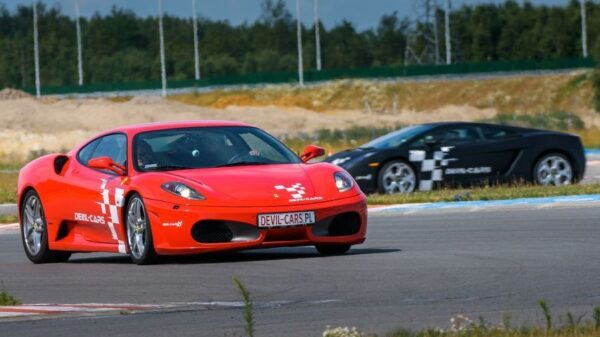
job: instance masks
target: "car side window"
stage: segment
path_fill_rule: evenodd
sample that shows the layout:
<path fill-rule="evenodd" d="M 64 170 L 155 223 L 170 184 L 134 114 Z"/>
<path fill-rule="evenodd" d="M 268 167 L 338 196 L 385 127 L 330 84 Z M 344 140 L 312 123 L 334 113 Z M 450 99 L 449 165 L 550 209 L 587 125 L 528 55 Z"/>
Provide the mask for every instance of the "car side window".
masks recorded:
<path fill-rule="evenodd" d="M 453 127 L 436 130 L 425 135 L 415 143 L 415 147 L 422 147 L 427 143 L 435 141 L 440 145 L 447 146 L 472 143 L 482 140 L 481 136 L 476 128 L 471 126 L 464 126 L 460 127 Z"/>
<path fill-rule="evenodd" d="M 481 126 L 483 127 L 479 127 L 485 139 L 498 139 L 511 137 L 516 135 L 517 134 L 513 131 L 506 129 L 497 127 L 487 126 Z"/>
<path fill-rule="evenodd" d="M 85 165 L 87 165 L 88 161 L 93 158 L 94 151 L 95 151 L 102 138 L 100 138 L 91 142 L 82 148 L 79 152 L 77 156 L 79 162 Z"/>
<path fill-rule="evenodd" d="M 121 134 L 113 134 L 101 138 L 101 140 L 95 150 L 92 158 L 96 158 L 106 156 L 111 158 L 113 162 L 124 166 L 127 159 L 126 156 L 127 151 L 126 150 L 127 139 L 125 135 Z"/>
<path fill-rule="evenodd" d="M 78 158 L 81 163 L 87 166 L 87 164 L 90 159 L 106 156 L 111 158 L 113 162 L 121 165 L 125 165 L 127 159 L 126 156 L 127 137 L 122 134 L 112 134 L 99 138 L 82 148 L 78 154 Z"/>

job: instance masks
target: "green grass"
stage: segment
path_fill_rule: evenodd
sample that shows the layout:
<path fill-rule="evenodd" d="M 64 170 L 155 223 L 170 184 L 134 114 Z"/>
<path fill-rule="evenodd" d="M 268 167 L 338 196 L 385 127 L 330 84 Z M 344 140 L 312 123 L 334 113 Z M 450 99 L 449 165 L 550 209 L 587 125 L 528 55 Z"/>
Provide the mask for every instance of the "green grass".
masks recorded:
<path fill-rule="evenodd" d="M 251 298 L 250 293 L 246 287 L 243 282 L 236 277 L 234 277 L 233 282 L 240 292 L 242 296 L 244 303 L 244 311 L 245 331 L 248 337 L 254 337 L 254 325 L 255 327 L 253 308 L 253 303 Z"/>
<path fill-rule="evenodd" d="M 18 173 L 0 173 L 0 204 L 5 203 L 16 203 L 16 197 L 17 183 Z"/>
<path fill-rule="evenodd" d="M 0 224 L 11 224 L 16 223 L 18 222 L 18 218 L 17 216 L 9 215 L 0 215 Z"/>
<path fill-rule="evenodd" d="M 487 322 L 480 316 L 475 322 L 462 314 L 451 317 L 448 328 L 433 328 L 415 331 L 399 329 L 381 336 L 388 337 L 596 337 L 600 336 L 600 307 L 594 307 L 591 317 L 588 315 L 574 316 L 571 312 L 567 312 L 565 316 L 556 317 L 559 324 L 552 325 L 554 319 L 549 308 L 544 300 L 540 300 L 538 304 L 542 312 L 545 327 L 534 326 L 530 327 L 512 327 L 510 321 L 510 316 L 503 314 L 500 325 L 493 325 Z M 366 334 L 355 328 L 342 327 L 332 328 L 328 327 L 322 335 L 326 337 L 378 337 L 373 334 Z"/>
<path fill-rule="evenodd" d="M 0 306 L 10 306 L 22 304 L 20 303 L 22 302 L 8 293 L 4 291 L 0 292 Z"/>
<path fill-rule="evenodd" d="M 506 185 L 483 187 L 479 187 L 467 189 L 444 189 L 425 192 L 416 192 L 411 194 L 401 195 L 372 195 L 367 198 L 370 205 L 382 205 L 431 202 L 472 201 L 498 200 L 524 198 L 545 197 L 590 194 L 600 194 L 600 184 L 584 185 L 573 185 L 556 187 L 552 186 L 547 187 L 532 185 L 514 184 L 516 185 Z"/>

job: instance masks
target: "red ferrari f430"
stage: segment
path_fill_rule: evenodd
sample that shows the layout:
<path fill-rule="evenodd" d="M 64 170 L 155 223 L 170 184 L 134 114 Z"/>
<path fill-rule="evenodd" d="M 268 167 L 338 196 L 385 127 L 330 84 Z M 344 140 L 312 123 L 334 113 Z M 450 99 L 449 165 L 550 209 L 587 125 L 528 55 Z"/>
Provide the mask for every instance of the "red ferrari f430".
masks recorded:
<path fill-rule="evenodd" d="M 108 252 L 129 254 L 133 262 L 139 264 L 151 263 L 159 255 L 174 255 L 287 246 L 314 246 L 321 254 L 341 254 L 365 240 L 367 221 L 366 198 L 350 175 L 342 169 L 329 163 L 308 163 L 311 159 L 324 155 L 324 149 L 309 145 L 300 157 L 261 129 L 241 123 L 217 121 L 189 121 L 148 124 L 118 128 L 93 137 L 67 154 L 51 154 L 31 162 L 21 170 L 18 183 L 18 202 L 22 239 L 26 255 L 34 263 L 66 261 L 74 252 Z"/>

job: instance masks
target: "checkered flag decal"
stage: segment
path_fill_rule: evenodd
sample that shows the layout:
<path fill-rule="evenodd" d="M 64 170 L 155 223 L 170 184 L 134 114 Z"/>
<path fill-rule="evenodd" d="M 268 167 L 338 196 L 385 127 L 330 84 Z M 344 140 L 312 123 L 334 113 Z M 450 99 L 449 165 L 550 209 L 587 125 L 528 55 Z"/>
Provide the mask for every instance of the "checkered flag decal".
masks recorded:
<path fill-rule="evenodd" d="M 410 153 L 409 160 L 414 163 L 417 168 L 420 172 L 420 178 L 419 191 L 428 191 L 432 189 L 434 182 L 439 182 L 443 181 L 443 174 L 444 168 L 448 166 L 449 162 L 455 160 L 454 158 L 446 158 L 452 148 L 453 147 L 443 147 L 438 151 L 429 152 L 424 150 L 411 150 Z M 427 155 L 431 155 L 430 159 Z"/>
<path fill-rule="evenodd" d="M 277 190 L 284 190 L 290 193 L 292 198 L 295 199 L 302 199 L 306 193 L 305 191 L 305 187 L 300 183 L 296 183 L 296 184 L 289 186 L 291 187 L 286 187 L 283 185 L 279 185 L 275 186 L 276 191 Z"/>
<path fill-rule="evenodd" d="M 102 214 L 107 217 L 107 224 L 111 233 L 113 240 L 117 241 L 118 245 L 118 249 L 119 253 L 126 253 L 125 246 L 125 242 L 119 239 L 116 231 L 114 226 L 120 224 L 118 208 L 123 207 L 124 199 L 124 190 L 119 188 L 115 188 L 114 199 L 114 203 L 110 203 L 110 192 L 107 186 L 108 181 L 105 179 L 101 179 L 101 184 L 100 188 L 101 190 L 102 202 L 98 202 L 101 208 Z"/>

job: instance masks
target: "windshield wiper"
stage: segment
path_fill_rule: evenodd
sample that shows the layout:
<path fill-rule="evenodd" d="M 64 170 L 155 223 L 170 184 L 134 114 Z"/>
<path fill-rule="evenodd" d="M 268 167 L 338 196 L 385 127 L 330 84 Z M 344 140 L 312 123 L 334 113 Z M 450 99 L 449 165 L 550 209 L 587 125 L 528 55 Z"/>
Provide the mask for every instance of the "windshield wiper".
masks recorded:
<path fill-rule="evenodd" d="M 217 168 L 222 167 L 245 166 L 262 165 L 267 165 L 272 164 L 274 163 L 262 162 L 257 162 L 239 161 L 241 162 L 237 162 L 220 165 L 216 166 Z"/>

